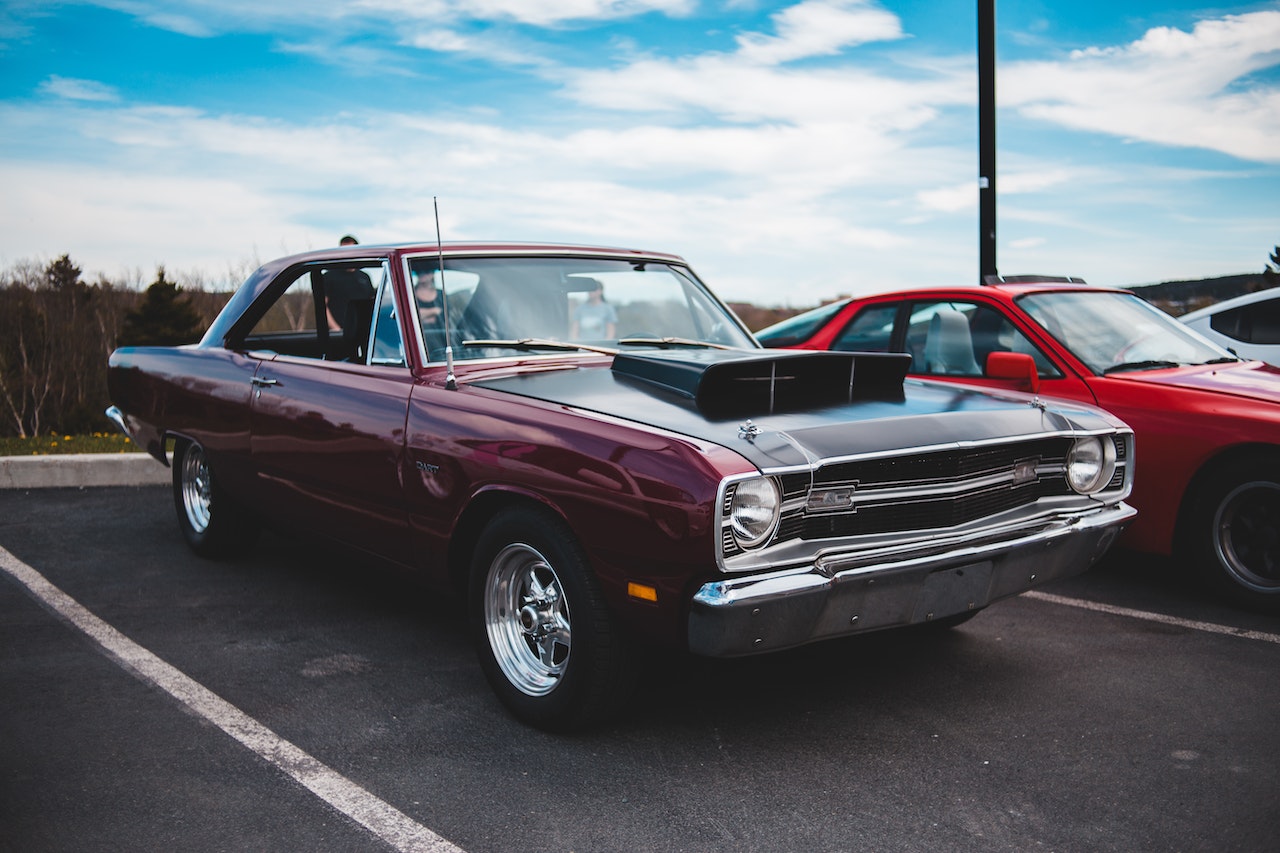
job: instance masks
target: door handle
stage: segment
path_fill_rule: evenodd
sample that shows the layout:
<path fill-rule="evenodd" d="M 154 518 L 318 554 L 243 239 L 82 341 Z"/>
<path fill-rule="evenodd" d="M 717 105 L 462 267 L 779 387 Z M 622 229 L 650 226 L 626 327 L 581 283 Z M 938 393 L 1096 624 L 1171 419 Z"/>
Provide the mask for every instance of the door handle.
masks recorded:
<path fill-rule="evenodd" d="M 273 378 L 262 378 L 254 375 L 251 380 L 251 384 L 260 388 L 262 387 L 279 385 L 280 384 L 278 380 Z"/>

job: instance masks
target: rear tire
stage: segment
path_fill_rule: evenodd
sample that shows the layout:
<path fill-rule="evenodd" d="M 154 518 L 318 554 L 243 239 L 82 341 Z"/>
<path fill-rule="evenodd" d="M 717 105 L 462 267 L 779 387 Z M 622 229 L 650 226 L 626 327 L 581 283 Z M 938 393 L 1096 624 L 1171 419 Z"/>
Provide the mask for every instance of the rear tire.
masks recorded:
<path fill-rule="evenodd" d="M 1212 473 L 1198 488 L 1190 505 L 1188 541 L 1192 569 L 1220 593 L 1240 605 L 1269 612 L 1280 610 L 1280 456 L 1238 460 Z"/>
<path fill-rule="evenodd" d="M 249 515 L 225 493 L 209 465 L 207 457 L 200 445 L 180 439 L 175 446 L 172 463 L 173 496 L 179 528 L 192 551 L 203 558 L 219 558 L 245 552 L 256 540 L 259 528 Z"/>
<path fill-rule="evenodd" d="M 469 588 L 471 630 L 483 672 L 501 702 L 519 719 L 541 729 L 564 732 L 585 728 L 607 717 L 629 697 L 634 677 L 634 667 L 624 641 L 610 615 L 581 546 L 562 520 L 547 511 L 517 506 L 500 512 L 485 527 L 472 561 Z"/>

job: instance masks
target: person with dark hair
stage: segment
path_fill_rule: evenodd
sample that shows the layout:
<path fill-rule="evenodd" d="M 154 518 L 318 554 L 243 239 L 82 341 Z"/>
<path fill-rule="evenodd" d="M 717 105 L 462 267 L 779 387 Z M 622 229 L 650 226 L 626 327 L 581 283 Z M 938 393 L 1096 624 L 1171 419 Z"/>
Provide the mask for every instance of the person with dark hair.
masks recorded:
<path fill-rule="evenodd" d="M 424 331 L 443 328 L 443 319 L 444 304 L 442 291 L 436 287 L 434 270 L 421 271 L 413 270 L 411 274 L 412 278 L 420 323 Z"/>
<path fill-rule="evenodd" d="M 374 295 L 374 289 L 370 277 L 357 265 L 346 267 L 340 266 L 326 269 L 323 273 L 328 325 L 331 331 L 341 331 L 346 320 L 348 306 L 353 300 L 372 299 Z M 344 246 L 358 245 L 358 240 L 353 235 L 347 234 L 340 238 L 339 245 Z"/>
<path fill-rule="evenodd" d="M 574 340 L 602 340 L 614 338 L 616 334 L 617 315 L 614 307 L 603 299 L 603 284 L 597 279 L 587 279 L 591 289 L 587 291 L 587 300 L 574 309 L 570 337 Z"/>

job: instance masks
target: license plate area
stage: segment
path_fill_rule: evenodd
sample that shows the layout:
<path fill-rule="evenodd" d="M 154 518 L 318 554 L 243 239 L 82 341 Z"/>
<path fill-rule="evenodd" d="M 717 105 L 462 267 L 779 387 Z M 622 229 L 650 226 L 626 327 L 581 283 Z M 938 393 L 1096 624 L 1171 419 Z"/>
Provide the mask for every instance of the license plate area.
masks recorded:
<path fill-rule="evenodd" d="M 912 619 L 913 624 L 965 613 L 985 607 L 989 601 L 993 564 L 989 561 L 977 563 L 936 571 L 928 575 L 921 589 Z"/>

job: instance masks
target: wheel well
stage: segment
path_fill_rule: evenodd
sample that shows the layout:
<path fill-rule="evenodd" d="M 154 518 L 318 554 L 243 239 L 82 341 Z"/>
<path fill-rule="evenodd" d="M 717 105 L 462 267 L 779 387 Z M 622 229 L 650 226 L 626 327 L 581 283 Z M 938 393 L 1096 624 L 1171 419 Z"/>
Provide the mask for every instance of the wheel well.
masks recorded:
<path fill-rule="evenodd" d="M 161 452 L 164 457 L 163 462 L 171 467 L 174 460 L 174 455 L 179 444 L 200 444 L 196 440 L 185 435 L 168 430 L 165 430 L 160 433 L 161 441 Z"/>
<path fill-rule="evenodd" d="M 1256 465 L 1266 462 L 1280 465 L 1280 446 L 1255 443 L 1235 446 L 1223 451 L 1210 459 L 1193 475 L 1184 492 L 1178 511 L 1177 528 L 1180 537 L 1185 536 L 1196 497 L 1207 482 L 1229 467 L 1247 463 Z"/>
<path fill-rule="evenodd" d="M 544 510 L 552 513 L 567 523 L 562 514 L 547 502 L 526 494 L 497 490 L 481 493 L 466 507 L 458 521 L 449 540 L 448 563 L 449 582 L 453 590 L 460 595 L 459 600 L 464 600 L 468 582 L 467 578 L 472 556 L 478 544 L 481 533 L 490 520 L 505 509 L 520 506 Z"/>

